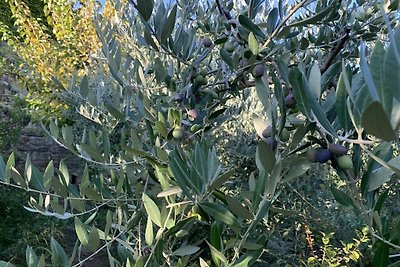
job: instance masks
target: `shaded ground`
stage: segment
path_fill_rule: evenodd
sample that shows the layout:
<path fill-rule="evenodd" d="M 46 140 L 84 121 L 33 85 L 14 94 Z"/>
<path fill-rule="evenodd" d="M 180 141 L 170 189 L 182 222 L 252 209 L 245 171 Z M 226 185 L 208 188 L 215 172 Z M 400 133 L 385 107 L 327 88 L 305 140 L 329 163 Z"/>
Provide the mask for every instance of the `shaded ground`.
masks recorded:
<path fill-rule="evenodd" d="M 75 242 L 77 239 L 76 233 L 74 228 L 72 224 L 71 226 L 67 226 L 63 231 L 64 238 L 62 241 L 65 250 L 67 254 L 67 255 L 71 255 L 75 244 Z M 103 267 L 109 266 L 109 264 L 108 257 L 106 249 L 103 249 L 103 250 L 99 252 L 90 259 L 86 261 L 81 265 L 79 266 L 88 267 Z M 82 249 L 81 256 L 81 260 L 86 258 L 90 256 L 93 252 Z M 78 262 L 77 255 L 73 264 L 77 264 Z"/>

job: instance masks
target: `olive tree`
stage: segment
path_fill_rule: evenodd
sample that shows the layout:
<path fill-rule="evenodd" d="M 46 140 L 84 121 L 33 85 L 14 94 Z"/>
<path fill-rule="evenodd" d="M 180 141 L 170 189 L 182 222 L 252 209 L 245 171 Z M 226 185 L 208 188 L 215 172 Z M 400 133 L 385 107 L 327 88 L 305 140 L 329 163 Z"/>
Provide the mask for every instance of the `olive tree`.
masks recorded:
<path fill-rule="evenodd" d="M 272 214 L 292 215 L 290 207 L 277 208 L 277 204 L 287 201 L 282 195 L 284 184 L 300 179 L 317 168 L 329 167 L 328 175 L 338 177 L 339 183 L 330 182 L 330 192 L 345 213 L 352 213 L 367 230 L 370 259 L 374 267 L 395 264 L 399 251 L 398 218 L 385 215 L 385 198 L 397 192 L 391 180 L 400 174 L 400 159 L 398 155 L 400 116 L 400 30 L 398 26 L 398 1 L 246 1 L 200 1 L 180 0 L 167 2 L 143 0 L 114 1 L 115 15 L 108 19 L 98 12 L 94 18 L 97 35 L 101 45 L 98 67 L 88 72 L 78 85 L 74 81 L 64 94 L 85 122 L 78 127 L 51 122 L 45 129 L 57 142 L 87 162 L 78 186 L 71 184 L 71 177 L 64 161 L 57 168 L 51 161 L 43 174 L 27 158 L 24 172 L 14 169 L 14 154 L 6 162 L 0 161 L 0 182 L 23 188 L 33 194 L 26 210 L 73 221 L 78 239 L 71 255 L 67 255 L 57 240 L 51 239 L 52 266 L 80 266 L 103 249 L 108 252 L 110 266 L 265 266 L 279 261 L 269 250 L 274 226 Z M 243 102 L 253 91 L 263 108 L 252 114 L 253 136 L 255 165 L 248 175 L 238 175 L 244 166 L 236 166 L 220 153 L 217 135 L 232 110 L 244 112 Z M 335 262 L 327 260 L 332 250 L 314 251 L 309 256 L 301 252 L 286 264 L 305 265 L 347 264 L 363 260 L 359 252 L 350 246 Z M 29 266 L 44 266 L 46 258 L 37 256 L 34 248 L 27 247 L 27 262 Z M 234 128 L 224 136 L 234 142 L 240 139 L 240 129 Z M 80 257 L 82 248 L 94 251 L 87 258 Z M 98 223 L 100 213 L 105 213 L 103 223 Z"/>

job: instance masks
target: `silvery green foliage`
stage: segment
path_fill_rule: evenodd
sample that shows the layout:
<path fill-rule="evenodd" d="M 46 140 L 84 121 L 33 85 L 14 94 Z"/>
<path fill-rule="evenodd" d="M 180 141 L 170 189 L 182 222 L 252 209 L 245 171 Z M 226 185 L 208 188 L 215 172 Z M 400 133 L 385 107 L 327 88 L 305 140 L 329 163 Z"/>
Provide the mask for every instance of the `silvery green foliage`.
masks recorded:
<path fill-rule="evenodd" d="M 348 13 L 356 8 L 352 3 L 323 1 L 316 3 L 305 1 L 295 4 L 278 2 L 276 7 L 261 5 L 263 1 L 241 1 L 239 6 L 230 1 L 201 2 L 193 1 L 179 1 L 166 4 L 160 1 L 139 0 L 126 3 L 115 1 L 115 16 L 111 19 L 100 13 L 95 18 L 99 40 L 102 45 L 98 69 L 92 70 L 77 85 L 73 82 L 66 95 L 85 123 L 79 124 L 79 129 L 53 121 L 45 128 L 54 139 L 73 153 L 87 161 L 79 186 L 74 186 L 64 162 L 55 167 L 51 161 L 43 174 L 28 159 L 23 174 L 14 168 L 15 160 L 12 154 L 6 162 L 0 159 L 0 179 L 33 193 L 27 210 L 62 219 L 73 218 L 78 240 L 70 259 L 56 240 L 51 239 L 52 264 L 79 266 L 90 258 L 78 258 L 82 248 L 93 251 L 92 257 L 102 248 L 108 251 L 110 266 L 186 266 L 193 265 L 240 266 L 267 265 L 279 260 L 269 254 L 283 256 L 291 265 L 293 258 L 310 256 L 288 254 L 289 249 L 274 244 L 284 234 L 270 230 L 292 216 L 306 216 L 300 212 L 289 210 L 281 194 L 293 183 L 302 181 L 314 165 L 306 157 L 306 150 L 311 147 L 330 155 L 322 160 L 334 169 L 341 181 L 342 189 L 331 185 L 330 197 L 346 207 L 365 223 L 376 240 L 374 244 L 374 261 L 389 261 L 389 248 L 398 249 L 393 236 L 386 240 L 390 227 L 382 222 L 381 209 L 388 193 L 379 190 L 399 169 L 399 158 L 393 155 L 392 145 L 398 144 L 398 121 L 392 112 L 398 103 L 399 73 L 398 48 L 399 30 L 390 31 L 386 49 L 375 42 L 379 27 L 390 30 L 383 20 L 377 22 L 378 15 L 393 20 L 395 7 L 387 15 L 376 5 L 363 3 L 374 12 L 358 18 Z M 248 176 L 238 176 L 240 167 L 218 154 L 222 151 L 255 158 Z M 351 152 L 353 168 L 341 167 L 337 158 L 326 149 L 329 143 L 342 143 Z M 31 267 L 43 263 L 29 247 L 26 255 Z M 252 71 L 255 65 L 265 65 L 265 74 L 252 76 Z M 104 225 L 98 226 L 94 222 L 100 212 L 106 213 Z M 385 63 L 391 65 L 381 75 L 376 66 Z M 202 37 L 212 37 L 213 45 L 203 46 Z M 367 54 L 365 47 L 376 45 L 373 54 Z M 371 160 L 365 163 L 358 160 L 363 155 L 368 155 Z M 384 78 L 391 75 L 395 78 L 388 83 Z M 269 125 L 271 130 L 267 137 L 264 131 Z M 288 131 L 289 138 L 284 138 L 283 132 Z M 300 10 L 305 6 L 313 12 Z M 303 202 L 310 203 L 300 194 Z M 308 191 L 316 189 L 310 184 Z M 371 26 L 367 33 L 364 26 Z M 284 221 L 276 221 L 283 215 Z"/>

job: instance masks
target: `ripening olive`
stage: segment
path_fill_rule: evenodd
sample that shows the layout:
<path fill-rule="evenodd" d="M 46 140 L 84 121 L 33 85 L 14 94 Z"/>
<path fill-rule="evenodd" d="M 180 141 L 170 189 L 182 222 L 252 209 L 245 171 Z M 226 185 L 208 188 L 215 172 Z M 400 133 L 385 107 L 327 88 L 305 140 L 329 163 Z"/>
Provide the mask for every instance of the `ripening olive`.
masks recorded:
<path fill-rule="evenodd" d="M 339 157 L 338 156 L 337 160 L 339 167 L 343 169 L 353 169 L 353 164 L 351 158 L 347 155 L 343 155 Z"/>
<path fill-rule="evenodd" d="M 288 94 L 285 98 L 285 105 L 290 108 L 292 108 L 296 105 L 296 101 L 293 94 L 292 93 Z"/>
<path fill-rule="evenodd" d="M 267 138 L 271 136 L 272 132 L 272 126 L 269 126 L 263 130 L 262 135 L 264 138 Z"/>
<path fill-rule="evenodd" d="M 240 59 L 239 63 L 239 67 L 242 68 L 248 65 L 248 62 L 246 58 L 241 58 L 243 59 Z"/>
<path fill-rule="evenodd" d="M 319 149 L 321 150 L 317 150 L 315 157 L 316 161 L 320 163 L 326 163 L 331 157 L 331 152 L 327 149 Z"/>
<path fill-rule="evenodd" d="M 200 70 L 199 74 L 204 77 L 208 75 L 208 73 L 207 69 L 204 68 Z"/>
<path fill-rule="evenodd" d="M 209 37 L 205 37 L 202 39 L 202 43 L 204 47 L 208 48 L 212 46 L 213 42 Z"/>
<path fill-rule="evenodd" d="M 182 102 L 183 101 L 185 97 L 184 94 L 180 93 L 178 95 L 177 93 L 174 97 L 174 100 L 178 102 Z"/>
<path fill-rule="evenodd" d="M 265 69 L 264 65 L 260 64 L 258 65 L 256 65 L 253 69 L 252 74 L 254 78 L 260 78 L 264 75 Z"/>
<path fill-rule="evenodd" d="M 194 119 L 196 119 L 198 116 L 199 115 L 197 110 L 196 109 L 192 109 L 187 111 L 188 116 Z"/>
<path fill-rule="evenodd" d="M 270 146 L 271 146 L 271 147 L 274 151 L 277 147 L 277 140 L 276 142 L 275 138 L 271 137 L 268 137 L 263 139 L 266 144 Z"/>
<path fill-rule="evenodd" d="M 309 161 L 314 163 L 315 161 L 316 163 L 316 154 L 317 150 L 315 148 L 311 148 L 307 150 L 306 154 Z"/>
<path fill-rule="evenodd" d="M 332 154 L 340 156 L 343 155 L 345 155 L 347 152 L 348 151 L 347 148 L 339 144 L 329 144 L 328 147 L 329 150 Z"/>
<path fill-rule="evenodd" d="M 199 84 L 203 84 L 204 77 L 203 76 L 199 74 L 199 75 L 196 76 L 195 81 L 195 82 Z"/>
<path fill-rule="evenodd" d="M 230 53 L 234 51 L 234 49 L 235 49 L 233 44 L 230 42 L 226 42 L 224 45 L 224 49 L 225 51 Z"/>
<path fill-rule="evenodd" d="M 289 131 L 285 128 L 284 128 L 281 133 L 280 136 L 280 140 L 284 142 L 288 141 L 290 137 L 290 135 Z"/>

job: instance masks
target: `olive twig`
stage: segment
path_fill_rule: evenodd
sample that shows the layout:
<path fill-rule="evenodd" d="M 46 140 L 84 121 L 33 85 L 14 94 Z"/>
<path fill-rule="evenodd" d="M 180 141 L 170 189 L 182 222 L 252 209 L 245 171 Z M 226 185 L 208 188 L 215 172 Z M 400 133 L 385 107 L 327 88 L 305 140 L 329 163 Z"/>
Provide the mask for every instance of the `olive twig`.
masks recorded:
<path fill-rule="evenodd" d="M 263 48 L 266 48 L 272 40 L 279 32 L 281 29 L 290 18 L 295 14 L 297 10 L 301 8 L 308 0 L 303 0 L 291 9 L 289 13 L 280 23 L 272 33 L 268 39 L 266 41 L 263 46 Z"/>
<path fill-rule="evenodd" d="M 338 138 L 340 141 L 344 141 L 348 143 L 358 144 L 371 145 L 375 144 L 375 141 L 373 141 L 365 140 L 361 138 L 355 139 L 351 139 L 344 137 L 339 136 Z"/>

